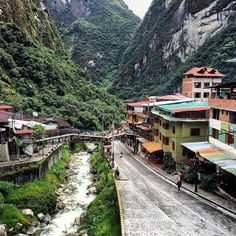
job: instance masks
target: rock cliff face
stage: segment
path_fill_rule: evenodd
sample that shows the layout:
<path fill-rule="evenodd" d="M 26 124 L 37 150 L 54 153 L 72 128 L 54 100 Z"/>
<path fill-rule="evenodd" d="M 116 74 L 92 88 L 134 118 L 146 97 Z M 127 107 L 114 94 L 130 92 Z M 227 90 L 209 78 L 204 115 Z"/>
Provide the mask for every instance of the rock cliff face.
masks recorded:
<path fill-rule="evenodd" d="M 39 0 L 0 0 L 0 20 L 3 21 L 16 24 L 23 31 L 29 35 L 34 37 L 41 41 L 46 46 L 53 49 L 61 49 L 62 45 L 55 28 L 51 20 L 47 10 L 42 4 Z"/>
<path fill-rule="evenodd" d="M 43 3 L 50 11 L 56 23 L 60 30 L 62 38 L 66 47 L 70 50 L 72 58 L 81 65 L 84 69 L 89 71 L 90 77 L 95 83 L 104 85 L 109 83 L 113 77 L 113 71 L 117 69 L 117 65 L 120 63 L 122 56 L 127 48 L 134 32 L 141 20 L 131 12 L 122 0 L 44 0 Z"/>
<path fill-rule="evenodd" d="M 230 24 L 235 22 L 236 16 L 236 1 L 230 0 L 154 0 L 141 26 L 135 36 L 132 43 L 122 61 L 120 73 L 113 86 L 112 91 L 117 91 L 117 94 L 125 98 L 142 96 L 146 93 L 161 93 L 166 92 L 166 85 L 171 86 L 168 76 L 181 65 L 185 63 L 209 40 L 212 39 L 227 28 Z"/>

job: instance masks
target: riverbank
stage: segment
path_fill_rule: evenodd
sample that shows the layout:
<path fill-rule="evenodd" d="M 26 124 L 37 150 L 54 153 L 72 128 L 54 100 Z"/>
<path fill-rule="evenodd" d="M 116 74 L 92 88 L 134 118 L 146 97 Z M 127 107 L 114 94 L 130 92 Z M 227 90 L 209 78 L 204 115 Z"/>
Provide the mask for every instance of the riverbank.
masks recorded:
<path fill-rule="evenodd" d="M 46 174 L 43 179 L 36 181 L 30 182 L 22 185 L 16 186 L 9 182 L 0 181 L 0 220 L 1 224 L 5 224 L 8 230 L 8 234 L 14 234 L 19 232 L 26 233 L 30 230 L 32 231 L 32 227 L 36 227 L 39 223 L 46 224 L 51 220 L 51 216 L 48 214 L 55 212 L 57 204 L 57 196 L 55 190 L 58 186 L 64 182 L 67 177 L 66 169 L 71 155 L 71 150 L 68 145 L 64 145 L 62 158 L 55 163 Z M 79 151 L 84 147 L 78 147 L 74 147 L 75 151 Z M 27 211 L 23 211 L 23 209 L 27 209 Z"/>
<path fill-rule="evenodd" d="M 116 192 L 114 179 L 112 170 L 105 157 L 103 147 L 104 146 L 100 145 L 94 151 L 90 159 L 91 165 L 91 171 L 94 175 L 96 181 L 97 195 L 93 202 L 89 205 L 86 216 L 85 220 L 85 224 L 80 227 L 80 230 L 86 228 L 89 236 L 108 236 L 117 236 L 121 235 L 120 223 L 118 202 Z"/>

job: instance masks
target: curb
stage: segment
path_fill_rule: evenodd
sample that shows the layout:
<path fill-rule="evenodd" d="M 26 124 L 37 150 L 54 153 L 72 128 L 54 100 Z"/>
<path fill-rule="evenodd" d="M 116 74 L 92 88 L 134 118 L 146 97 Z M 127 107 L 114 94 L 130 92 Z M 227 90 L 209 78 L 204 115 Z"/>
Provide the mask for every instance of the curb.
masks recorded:
<path fill-rule="evenodd" d="M 225 213 L 227 212 L 229 214 L 234 216 L 232 217 L 236 217 L 236 212 L 232 211 L 232 210 L 225 207 L 199 194 L 183 186 L 181 188 L 185 190 L 186 193 L 192 195 L 194 197 L 198 196 L 198 197 L 203 199 L 208 202 L 208 204 L 210 203 L 216 207 L 219 210 Z M 133 155 L 132 155 L 135 159 L 141 162 L 150 168 L 159 175 L 163 177 L 163 178 L 167 180 L 176 186 L 176 183 L 171 179 L 167 177 L 163 174 L 161 173 L 155 168 L 142 160 L 141 160 Z"/>
<path fill-rule="evenodd" d="M 124 208 L 122 203 L 120 194 L 119 189 L 119 183 L 115 178 L 115 184 L 116 190 L 118 201 L 119 209 L 120 213 L 120 217 L 121 231 L 121 236 L 125 236 L 125 232 L 124 217 Z"/>

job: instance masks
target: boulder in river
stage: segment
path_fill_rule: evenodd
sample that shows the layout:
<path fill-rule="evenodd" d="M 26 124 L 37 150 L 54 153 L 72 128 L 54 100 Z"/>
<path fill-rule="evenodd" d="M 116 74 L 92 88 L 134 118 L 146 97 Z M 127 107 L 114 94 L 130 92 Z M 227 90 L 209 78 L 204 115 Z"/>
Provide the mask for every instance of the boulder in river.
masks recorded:
<path fill-rule="evenodd" d="M 38 215 L 37 213 L 37 217 L 39 221 L 43 221 L 45 216 L 43 213 L 39 213 Z"/>
<path fill-rule="evenodd" d="M 81 224 L 80 217 L 76 217 L 74 221 L 74 224 L 78 226 L 82 225 Z"/>
<path fill-rule="evenodd" d="M 61 210 L 65 208 L 65 204 L 62 202 L 58 202 L 56 208 L 59 210 Z"/>
<path fill-rule="evenodd" d="M 48 223 L 51 221 L 51 216 L 47 213 L 44 218 L 44 220 L 47 224 Z"/>
<path fill-rule="evenodd" d="M 79 232 L 79 236 L 87 236 L 87 229 L 83 229 L 85 230 L 82 230 Z"/>
<path fill-rule="evenodd" d="M 84 224 L 86 216 L 86 212 L 82 212 L 80 216 L 80 224 Z"/>
<path fill-rule="evenodd" d="M 15 227 L 17 231 L 20 231 L 23 226 L 24 225 L 18 222 L 16 225 L 16 227 Z"/>
<path fill-rule="evenodd" d="M 0 236 L 7 236 L 7 233 L 5 225 L 1 224 L 0 225 Z"/>
<path fill-rule="evenodd" d="M 30 209 L 23 209 L 22 212 L 24 215 L 29 216 L 34 216 L 34 214 L 32 210 Z"/>

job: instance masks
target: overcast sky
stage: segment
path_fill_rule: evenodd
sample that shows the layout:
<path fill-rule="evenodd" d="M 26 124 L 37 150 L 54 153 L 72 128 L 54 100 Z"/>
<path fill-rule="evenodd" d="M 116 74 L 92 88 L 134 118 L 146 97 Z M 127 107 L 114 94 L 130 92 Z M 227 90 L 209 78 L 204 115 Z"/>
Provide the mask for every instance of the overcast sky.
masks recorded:
<path fill-rule="evenodd" d="M 146 12 L 151 4 L 152 0 L 124 0 L 131 10 L 137 15 L 142 18 L 143 18 Z"/>

